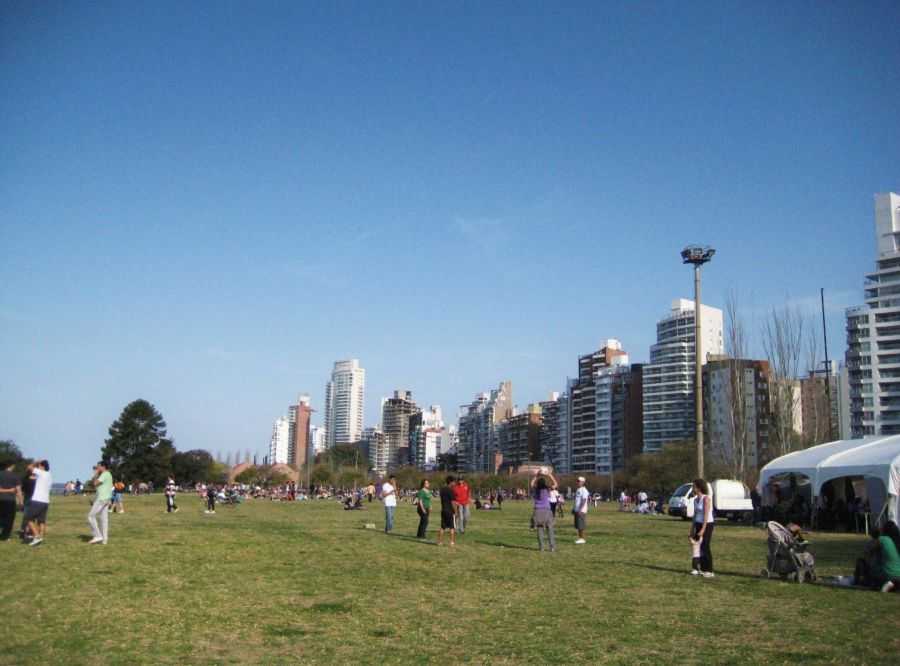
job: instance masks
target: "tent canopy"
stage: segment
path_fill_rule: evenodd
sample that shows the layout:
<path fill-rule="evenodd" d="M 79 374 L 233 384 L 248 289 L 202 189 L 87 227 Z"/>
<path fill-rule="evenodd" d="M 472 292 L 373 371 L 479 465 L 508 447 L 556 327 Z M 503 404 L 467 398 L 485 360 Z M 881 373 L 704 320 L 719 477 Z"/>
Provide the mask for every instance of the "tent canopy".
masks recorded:
<path fill-rule="evenodd" d="M 839 440 L 788 454 L 772 461 L 760 471 L 760 488 L 765 498 L 767 486 L 774 477 L 787 474 L 798 474 L 808 477 L 812 485 L 812 495 L 819 498 L 822 485 L 828 481 L 843 477 L 863 477 L 869 480 L 880 482 L 879 495 L 881 507 L 886 501 L 888 518 L 896 521 L 900 510 L 898 503 L 900 492 L 900 436 L 875 437 L 853 440 Z M 873 506 L 873 513 L 879 510 Z"/>

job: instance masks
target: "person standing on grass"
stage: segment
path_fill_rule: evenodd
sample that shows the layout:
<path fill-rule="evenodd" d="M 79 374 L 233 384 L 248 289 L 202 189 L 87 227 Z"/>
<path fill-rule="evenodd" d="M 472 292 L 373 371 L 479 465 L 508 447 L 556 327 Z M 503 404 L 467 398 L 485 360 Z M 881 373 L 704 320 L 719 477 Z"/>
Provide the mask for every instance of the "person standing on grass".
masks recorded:
<path fill-rule="evenodd" d="M 470 486 L 460 474 L 457 478 L 454 488 L 454 492 L 457 504 L 456 516 L 457 518 L 456 529 L 459 534 L 465 534 L 470 516 Z"/>
<path fill-rule="evenodd" d="M 120 513 L 124 514 L 124 510 L 122 502 L 122 494 L 125 488 L 124 484 L 121 480 L 114 483 L 112 501 L 110 512 L 115 513 Z"/>
<path fill-rule="evenodd" d="M 17 500 L 21 492 L 20 487 L 21 479 L 15 471 L 15 461 L 11 459 L 0 463 L 0 542 L 9 540 L 16 520 Z"/>
<path fill-rule="evenodd" d="M 575 528 L 578 532 L 578 539 L 574 542 L 577 544 L 586 544 L 585 538 L 586 520 L 590 499 L 590 494 L 588 490 L 585 486 L 586 481 L 585 477 L 580 476 L 577 480 L 578 484 L 575 494 L 573 511 Z"/>
<path fill-rule="evenodd" d="M 52 484 L 52 478 L 49 471 L 49 464 L 47 460 L 41 460 L 28 466 L 29 470 L 34 477 L 35 481 L 31 502 L 27 512 L 28 528 L 34 537 L 28 546 L 39 546 L 44 540 L 46 521 L 50 499 L 50 492 Z"/>
<path fill-rule="evenodd" d="M 437 546 L 442 546 L 444 532 L 449 529 L 450 546 L 455 548 L 455 520 L 457 508 L 457 504 L 455 490 L 456 479 L 452 476 L 446 476 L 446 485 L 442 487 L 439 494 L 441 502 L 441 525 L 437 541 Z"/>
<path fill-rule="evenodd" d="M 207 509 L 203 512 L 206 514 L 215 515 L 216 487 L 212 484 L 208 484 L 206 488 L 206 493 Z"/>
<path fill-rule="evenodd" d="M 430 489 L 430 482 L 425 478 L 421 483 L 417 496 L 417 511 L 420 519 L 417 534 L 417 539 L 425 539 L 430 513 L 430 508 L 432 496 Z"/>
<path fill-rule="evenodd" d="M 108 508 L 111 502 L 113 487 L 113 480 L 105 461 L 101 461 L 94 467 L 94 476 L 91 483 L 96 489 L 96 498 L 87 517 L 93 536 L 89 543 L 106 545 L 108 541 Z"/>
<path fill-rule="evenodd" d="M 707 578 L 714 578 L 713 565 L 713 558 L 710 546 L 715 520 L 707 482 L 701 478 L 696 478 L 693 483 L 694 492 L 696 496 L 694 500 L 694 518 L 690 535 L 693 540 L 700 539 L 700 575 Z"/>
<path fill-rule="evenodd" d="M 382 498 L 384 503 L 385 513 L 385 532 L 392 535 L 393 529 L 394 515 L 397 504 L 397 496 L 396 479 L 394 475 L 390 475 L 388 481 L 382 485 Z"/>
<path fill-rule="evenodd" d="M 543 552 L 545 548 L 544 540 L 546 531 L 549 538 L 549 544 L 551 552 L 556 552 L 557 550 L 553 528 L 554 517 L 550 509 L 549 495 L 551 490 L 559 487 L 552 473 L 548 472 L 544 475 L 539 472 L 531 480 L 532 495 L 534 499 L 532 522 L 537 529 L 537 533 L 539 550 Z"/>
<path fill-rule="evenodd" d="M 176 491 L 176 487 L 174 481 L 171 477 L 168 477 L 164 492 L 165 493 L 167 508 L 167 513 L 179 511 L 175 503 Z"/>
<path fill-rule="evenodd" d="M 36 480 L 29 467 L 28 472 L 21 478 L 21 494 L 23 498 L 23 513 L 19 533 L 20 538 L 27 540 L 35 536 L 28 531 L 28 511 L 33 494 Z"/>

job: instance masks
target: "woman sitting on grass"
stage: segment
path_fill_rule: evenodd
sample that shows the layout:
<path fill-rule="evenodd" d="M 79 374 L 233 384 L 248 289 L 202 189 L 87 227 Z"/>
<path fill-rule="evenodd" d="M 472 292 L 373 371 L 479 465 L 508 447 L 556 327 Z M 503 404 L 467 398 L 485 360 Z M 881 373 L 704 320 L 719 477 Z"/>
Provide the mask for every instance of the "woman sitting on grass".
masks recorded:
<path fill-rule="evenodd" d="M 894 521 L 887 521 L 882 534 L 878 539 L 873 541 L 872 549 L 881 553 L 882 561 L 882 569 L 881 576 L 874 576 L 869 580 L 873 588 L 879 588 L 883 592 L 892 592 L 900 591 L 900 549 L 900 531 Z"/>

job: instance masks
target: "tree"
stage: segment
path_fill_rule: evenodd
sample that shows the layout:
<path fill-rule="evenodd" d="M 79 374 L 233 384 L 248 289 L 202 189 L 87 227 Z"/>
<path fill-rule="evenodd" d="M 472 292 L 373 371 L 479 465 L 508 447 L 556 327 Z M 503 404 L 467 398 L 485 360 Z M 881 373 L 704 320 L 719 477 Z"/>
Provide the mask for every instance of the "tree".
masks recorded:
<path fill-rule="evenodd" d="M 336 469 L 348 467 L 362 467 L 364 470 L 368 468 L 369 462 L 368 457 L 355 445 L 336 445 L 324 452 L 316 455 L 315 460 L 316 464 L 328 465 Z"/>
<path fill-rule="evenodd" d="M 796 306 L 791 306 L 786 302 L 781 309 L 773 309 L 762 330 L 763 345 L 770 369 L 770 439 L 773 457 L 779 457 L 799 448 L 800 437 L 793 427 L 799 407 L 799 393 L 796 384 L 802 354 L 804 322 L 804 316 Z"/>
<path fill-rule="evenodd" d="M 458 455 L 454 453 L 445 453 L 439 455 L 437 459 L 438 469 L 440 471 L 449 471 L 451 472 L 456 471 L 458 462 Z"/>
<path fill-rule="evenodd" d="M 101 457 L 110 463 L 110 470 L 115 478 L 128 482 L 151 481 L 158 486 L 164 483 L 168 474 L 172 471 L 172 463 L 175 452 L 173 441 L 167 437 L 166 424 L 159 412 L 146 400 L 139 399 L 126 406 L 120 416 L 109 428 L 109 434 L 101 453 Z"/>
<path fill-rule="evenodd" d="M 694 480 L 696 472 L 696 443 L 691 441 L 664 444 L 658 453 L 641 454 L 630 459 L 626 465 L 623 479 L 620 475 L 617 485 L 637 491 L 642 490 L 657 494 L 668 494 L 675 490 L 679 485 Z M 721 466 L 717 468 L 714 461 L 710 461 L 706 471 L 709 479 L 714 479 L 723 476 Z"/>
<path fill-rule="evenodd" d="M 728 357 L 727 365 L 728 371 L 726 390 L 729 410 L 725 415 L 727 422 L 722 430 L 711 424 L 708 445 L 718 456 L 727 469 L 730 478 L 745 480 L 751 476 L 749 436 L 747 419 L 748 411 L 748 393 L 745 378 L 745 359 L 747 352 L 747 341 L 746 328 L 738 308 L 736 291 L 729 290 L 726 295 L 725 309 L 726 319 L 726 329 L 725 350 Z"/>
<path fill-rule="evenodd" d="M 24 474 L 25 466 L 32 460 L 24 456 L 18 446 L 11 440 L 0 440 L 0 462 L 5 461 L 10 461 L 14 462 L 16 466 L 16 470 L 20 475 Z"/>
<path fill-rule="evenodd" d="M 215 462 L 209 452 L 204 450 L 192 450 L 185 452 L 175 452 L 172 461 L 172 475 L 177 483 L 194 485 L 214 478 L 211 473 Z"/>
<path fill-rule="evenodd" d="M 310 483 L 312 486 L 329 485 L 332 483 L 332 473 L 329 467 L 324 465 L 316 465 L 310 473 Z"/>

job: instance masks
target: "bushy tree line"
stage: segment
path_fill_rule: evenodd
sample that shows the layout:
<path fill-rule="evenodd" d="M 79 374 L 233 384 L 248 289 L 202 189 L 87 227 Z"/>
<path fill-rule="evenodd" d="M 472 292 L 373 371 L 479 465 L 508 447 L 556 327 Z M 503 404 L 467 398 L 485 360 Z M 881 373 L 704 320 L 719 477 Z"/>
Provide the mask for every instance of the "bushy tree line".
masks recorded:
<path fill-rule="evenodd" d="M 157 486 L 164 484 L 168 476 L 172 476 L 177 484 L 190 485 L 210 480 L 221 481 L 226 470 L 221 464 L 216 462 L 208 451 L 197 449 L 178 453 L 172 439 L 167 436 L 166 423 L 155 407 L 145 400 L 139 399 L 126 406 L 119 417 L 109 428 L 108 436 L 101 451 L 101 458 L 108 461 L 110 470 L 115 478 L 126 483 L 152 482 Z"/>

